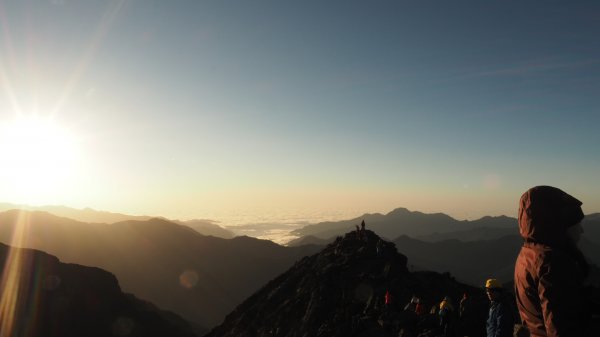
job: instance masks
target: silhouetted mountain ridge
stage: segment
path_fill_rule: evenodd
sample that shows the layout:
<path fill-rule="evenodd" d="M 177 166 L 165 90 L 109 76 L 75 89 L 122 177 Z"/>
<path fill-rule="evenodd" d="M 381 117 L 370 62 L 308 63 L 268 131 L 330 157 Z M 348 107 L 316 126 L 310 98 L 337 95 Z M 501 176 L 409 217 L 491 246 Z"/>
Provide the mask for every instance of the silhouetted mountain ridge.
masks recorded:
<path fill-rule="evenodd" d="M 318 240 L 332 241 L 335 237 L 353 229 L 357 223 L 364 219 L 369 224 L 369 228 L 373 230 L 383 237 L 391 239 L 404 235 L 430 242 L 452 239 L 457 239 L 463 241 L 472 241 L 496 239 L 508 235 L 519 235 L 517 219 L 503 215 L 499 216 L 485 216 L 476 220 L 457 220 L 443 213 L 428 214 L 409 210 L 405 208 L 398 208 L 384 215 L 378 213 L 365 215 L 353 219 L 333 222 L 323 222 L 303 227 L 292 232 L 293 235 L 299 236 L 299 238 L 288 243 L 289 246 L 299 246 L 304 239 L 307 243 L 320 244 Z M 582 224 L 585 231 L 584 236 L 596 244 L 600 245 L 600 213 L 593 213 L 585 216 Z M 314 237 L 309 239 L 302 238 L 306 236 Z"/>
<path fill-rule="evenodd" d="M 145 221 L 131 220 L 110 224 L 96 224 L 84 223 L 40 212 L 14 211 L 0 213 L 0 241 L 11 242 L 15 228 L 26 224 L 27 236 L 22 246 L 42 250 L 57 256 L 64 261 L 100 267 L 115 274 L 124 290 L 151 301 L 163 308 L 174 311 L 190 321 L 210 328 L 222 321 L 223 317 L 245 298 L 302 257 L 315 251 L 314 247 L 287 248 L 265 240 L 243 237 L 228 240 L 200 234 L 188 227 L 157 218 Z"/>
<path fill-rule="evenodd" d="M 589 214 L 585 216 L 584 221 L 583 219 L 582 224 L 584 231 L 583 236 L 587 238 L 591 241 L 600 246 L 600 213 L 592 213 L 594 214 Z"/>
<path fill-rule="evenodd" d="M 436 242 L 455 239 L 464 242 L 475 241 L 481 241 L 497 239 L 505 236 L 514 235 L 518 235 L 518 228 L 494 227 L 479 227 L 471 229 L 441 233 L 434 233 L 427 235 L 417 236 L 416 239 L 427 242 Z"/>
<path fill-rule="evenodd" d="M 514 271 L 514 264 L 523 240 L 517 235 L 511 235 L 491 240 L 463 242 L 456 239 L 452 239 L 436 242 L 425 242 L 403 235 L 393 241 L 401 252 L 406 255 L 411 263 L 418 267 L 439 272 L 449 272 L 459 280 L 475 286 L 480 286 L 485 283 L 486 279 L 493 277 L 505 282 L 512 280 Z"/>
<path fill-rule="evenodd" d="M 30 211 L 40 211 L 50 213 L 57 216 L 74 220 L 86 223 L 97 223 L 110 224 L 132 220 L 139 221 L 147 221 L 153 218 L 159 218 L 187 226 L 195 230 L 204 235 L 210 235 L 225 238 L 231 238 L 235 236 L 234 233 L 216 224 L 215 221 L 198 219 L 182 221 L 180 220 L 171 220 L 163 217 L 141 216 L 129 215 L 118 213 L 104 211 L 100 211 L 89 208 L 81 209 L 77 209 L 64 206 L 48 206 L 34 207 L 23 205 L 17 205 L 6 203 L 0 203 L 0 211 L 7 211 L 16 209 Z"/>
<path fill-rule="evenodd" d="M 385 238 L 393 238 L 403 235 L 408 235 L 412 237 L 427 235 L 434 233 L 442 233 L 466 230 L 486 226 L 490 227 L 515 228 L 517 224 L 516 219 L 504 216 L 494 217 L 487 216 L 477 220 L 472 221 L 464 220 L 460 221 L 442 213 L 436 213 L 430 214 L 414 211 L 410 211 L 405 208 L 398 208 L 385 215 L 379 214 L 366 214 L 360 217 L 348 220 L 333 222 L 324 222 L 313 225 L 306 226 L 292 232 L 294 235 L 301 236 L 311 235 L 321 239 L 328 239 L 344 233 L 351 229 L 363 219 L 369 224 L 369 228 Z"/>
<path fill-rule="evenodd" d="M 215 222 L 217 221 L 207 220 L 194 219 L 184 221 L 178 220 L 174 220 L 173 222 L 190 227 L 198 232 L 203 235 L 208 235 L 228 239 L 235 237 L 235 234 L 231 231 L 220 226 Z"/>
<path fill-rule="evenodd" d="M 0 267 L 3 271 L 2 279 L 16 281 L 3 284 L 2 302 L 3 308 L 13 313 L 13 320 L 7 320 L 8 314 L 4 315 L 2 330 L 5 335 L 30 337 L 111 336 L 173 336 L 190 337 L 195 336 L 189 324 L 175 314 L 157 309 L 154 305 L 137 299 L 132 295 L 123 293 L 119 287 L 117 280 L 113 275 L 98 268 L 62 263 L 55 257 L 40 251 L 28 249 L 18 249 L 0 244 Z M 9 296 L 12 291 L 14 296 Z"/>

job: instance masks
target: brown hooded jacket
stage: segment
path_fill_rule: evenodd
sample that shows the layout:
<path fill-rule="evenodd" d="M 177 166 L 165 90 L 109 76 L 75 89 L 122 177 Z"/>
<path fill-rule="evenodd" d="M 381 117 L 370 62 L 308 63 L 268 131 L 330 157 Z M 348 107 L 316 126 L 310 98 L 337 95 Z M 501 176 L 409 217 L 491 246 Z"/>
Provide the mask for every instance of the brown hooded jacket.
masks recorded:
<path fill-rule="evenodd" d="M 580 201 L 559 189 L 548 186 L 537 186 L 524 193 L 521 197 L 518 216 L 520 233 L 525 242 L 516 261 L 515 270 L 515 289 L 516 299 L 521 319 L 530 332 L 532 337 L 547 337 L 584 336 L 584 308 L 582 288 L 584 278 L 587 272 L 587 265 L 581 253 L 567 236 L 567 228 L 577 224 L 584 218 Z"/>

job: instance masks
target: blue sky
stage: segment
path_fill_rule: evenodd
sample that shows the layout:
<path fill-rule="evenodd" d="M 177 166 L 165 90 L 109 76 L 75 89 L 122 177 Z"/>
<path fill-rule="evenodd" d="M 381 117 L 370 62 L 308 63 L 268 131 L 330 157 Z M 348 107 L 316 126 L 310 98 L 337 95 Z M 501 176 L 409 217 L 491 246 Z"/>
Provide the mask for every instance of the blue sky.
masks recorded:
<path fill-rule="evenodd" d="M 77 136 L 81 163 L 62 188 L 21 194 L 6 188 L 0 199 L 35 204 L 62 204 L 140 214 L 152 214 L 183 218 L 221 216 L 229 213 L 300 212 L 386 212 L 398 206 L 429 212 L 444 212 L 459 218 L 474 218 L 484 215 L 515 215 L 518 197 L 529 187 L 540 184 L 555 185 L 583 200 L 585 212 L 600 212 L 599 106 L 600 70 L 600 5 L 594 2 L 536 1 L 159 1 L 83 1 L 56 0 L 11 2 L 0 5 L 4 23 L 0 56 L 5 75 L 0 100 L 3 121 L 17 114 L 47 115 Z M 10 103 L 7 87 L 19 103 L 18 113 Z"/>

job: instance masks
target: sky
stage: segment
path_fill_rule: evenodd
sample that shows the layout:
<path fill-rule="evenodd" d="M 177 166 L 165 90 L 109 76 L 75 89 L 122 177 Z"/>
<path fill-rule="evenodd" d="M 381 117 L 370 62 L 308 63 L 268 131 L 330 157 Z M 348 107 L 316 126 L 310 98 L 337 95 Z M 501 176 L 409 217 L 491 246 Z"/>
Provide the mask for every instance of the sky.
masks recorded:
<path fill-rule="evenodd" d="M 600 212 L 600 38 L 600 2 L 591 1 L 346 1 L 56 0 L 0 1 L 0 201 L 33 205 L 56 205 L 185 219 L 199 218 L 277 221 L 287 219 L 343 219 L 365 213 L 386 213 L 398 207 L 430 213 L 442 212 L 459 219 L 475 219 L 485 215 L 516 215 L 519 196 L 533 185 L 554 185 L 582 200 L 585 213 Z"/>

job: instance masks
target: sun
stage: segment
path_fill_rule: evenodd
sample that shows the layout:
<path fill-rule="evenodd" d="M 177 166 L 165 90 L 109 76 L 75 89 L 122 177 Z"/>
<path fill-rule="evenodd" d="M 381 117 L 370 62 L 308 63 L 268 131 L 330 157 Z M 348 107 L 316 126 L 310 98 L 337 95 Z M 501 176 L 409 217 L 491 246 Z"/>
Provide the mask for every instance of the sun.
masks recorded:
<path fill-rule="evenodd" d="M 76 137 L 67 129 L 59 125 L 51 119 L 36 117 L 18 117 L 17 119 L 4 123 L 0 122 L 0 188 L 7 189 L 11 192 L 12 202 L 34 203 L 52 203 L 53 196 L 60 194 L 76 174 L 80 153 Z"/>

